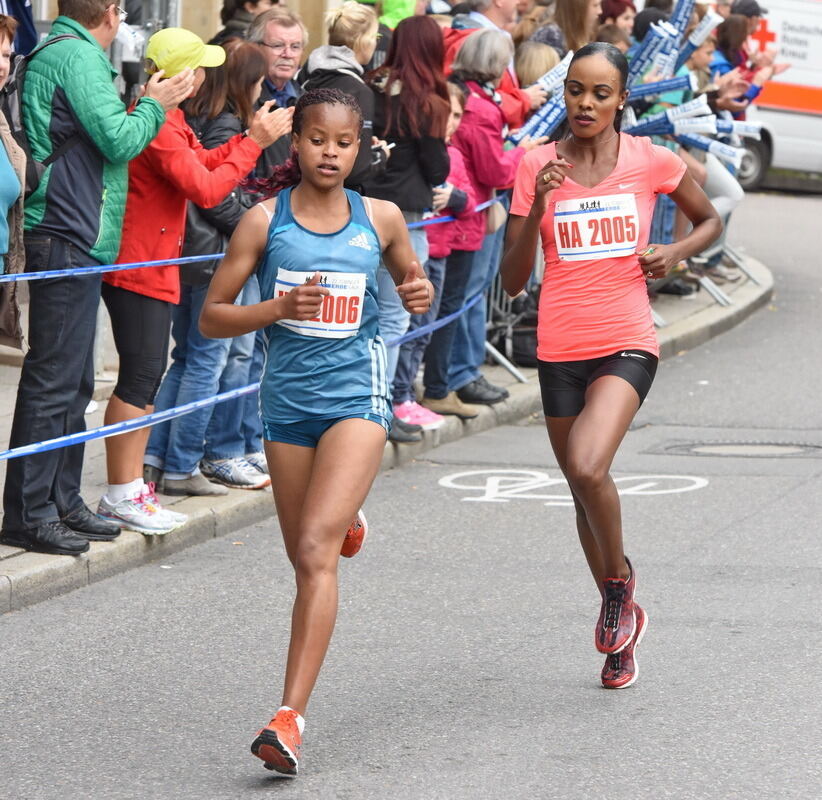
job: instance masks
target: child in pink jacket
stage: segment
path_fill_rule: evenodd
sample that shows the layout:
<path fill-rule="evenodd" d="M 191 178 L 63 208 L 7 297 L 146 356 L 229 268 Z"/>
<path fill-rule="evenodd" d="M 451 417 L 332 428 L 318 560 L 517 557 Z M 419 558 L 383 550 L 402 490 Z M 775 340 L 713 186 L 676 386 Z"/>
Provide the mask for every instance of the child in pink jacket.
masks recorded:
<path fill-rule="evenodd" d="M 453 249 L 464 249 L 465 233 L 460 230 L 460 221 L 471 215 L 482 216 L 474 213 L 477 200 L 460 151 L 449 143 L 460 123 L 466 103 L 466 94 L 458 84 L 448 82 L 451 110 L 446 135 L 450 160 L 450 169 L 446 183 L 434 189 L 434 208 L 443 216 L 457 217 L 456 221 L 431 224 L 425 228 L 429 246 L 429 257 L 424 268 L 435 290 L 435 296 L 427 314 L 411 316 L 408 333 L 434 322 L 438 317 L 447 260 Z M 425 430 L 434 430 L 444 423 L 442 416 L 423 407 L 416 402 L 414 382 L 432 333 L 430 332 L 404 343 L 401 347 L 393 388 L 394 414 L 409 424 L 421 425 Z"/>
<path fill-rule="evenodd" d="M 480 83 L 473 79 L 471 72 L 458 71 L 456 62 L 451 79 L 466 88 L 468 95 L 461 124 L 453 137 L 451 150 L 458 151 L 476 203 L 482 203 L 492 198 L 495 188 L 510 185 L 516 173 L 517 165 L 527 151 L 543 140 L 532 141 L 527 137 L 514 149 L 504 150 L 505 123 L 493 85 L 500 80 Z M 438 318 L 443 319 L 458 311 L 471 296 L 484 290 L 486 266 L 478 263 L 477 255 L 484 244 L 487 212 L 483 211 L 457 220 L 453 225 Z M 460 320 L 445 325 L 434 332 L 425 354 L 424 386 L 425 390 L 421 405 L 436 413 L 454 415 L 462 419 L 471 419 L 479 414 L 477 406 L 464 402 L 449 384 L 454 340 L 464 323 Z M 481 312 L 483 342 L 485 333 L 484 301 L 479 301 L 462 319 L 468 320 L 472 312 Z M 472 291 L 472 280 L 481 270 L 483 278 Z M 487 37 L 496 33 L 483 30 L 473 35 Z M 463 47 L 467 47 L 473 40 L 470 36 Z M 500 70 L 505 70 L 505 64 L 501 62 Z"/>

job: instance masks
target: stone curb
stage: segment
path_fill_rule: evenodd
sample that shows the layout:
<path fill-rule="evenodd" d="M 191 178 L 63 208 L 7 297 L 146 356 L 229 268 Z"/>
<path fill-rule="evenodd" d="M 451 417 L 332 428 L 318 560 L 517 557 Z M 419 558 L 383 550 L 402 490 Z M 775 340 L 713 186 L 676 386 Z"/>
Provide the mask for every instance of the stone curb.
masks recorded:
<path fill-rule="evenodd" d="M 42 555 L 0 546 L 0 614 L 22 608 L 95 582 L 140 565 L 161 559 L 188 547 L 275 516 L 270 490 L 252 492 L 232 489 L 227 496 L 216 498 L 188 498 L 173 506 L 189 515 L 188 523 L 167 535 L 154 538 L 125 530 L 113 543 L 92 543 L 89 552 L 79 557 Z M 766 266 L 749 257 L 745 263 L 760 285 L 750 281 L 733 292 L 733 306 L 724 307 L 714 304 L 659 330 L 661 357 L 667 358 L 703 343 L 738 324 L 769 301 L 773 293 L 773 277 Z M 381 469 L 385 470 L 400 466 L 439 446 L 497 426 L 510 423 L 541 410 L 539 386 L 535 380 L 510 386 L 510 397 L 504 402 L 491 407 L 482 407 L 478 418 L 463 422 L 451 416 L 439 430 L 424 433 L 422 442 L 404 445 L 386 444 Z"/>
<path fill-rule="evenodd" d="M 668 358 L 682 351 L 692 349 L 701 344 L 736 326 L 755 311 L 768 303 L 772 299 L 774 284 L 773 275 L 765 265 L 753 258 L 745 257 L 745 265 L 760 285 L 749 280 L 732 293 L 733 305 L 726 307 L 713 304 L 690 316 L 658 331 L 661 358 Z"/>

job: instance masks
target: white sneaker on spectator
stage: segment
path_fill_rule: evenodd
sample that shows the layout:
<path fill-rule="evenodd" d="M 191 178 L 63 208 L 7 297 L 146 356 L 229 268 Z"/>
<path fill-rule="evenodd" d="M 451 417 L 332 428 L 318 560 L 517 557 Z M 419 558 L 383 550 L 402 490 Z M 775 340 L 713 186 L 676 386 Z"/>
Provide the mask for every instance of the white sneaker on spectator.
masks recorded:
<path fill-rule="evenodd" d="M 249 453 L 244 456 L 245 460 L 261 473 L 265 475 L 269 475 L 269 472 L 266 458 L 264 453 L 260 452 L 255 452 L 253 453 Z"/>
<path fill-rule="evenodd" d="M 718 264 L 704 270 L 707 275 L 718 282 L 728 281 L 733 282 L 740 280 L 742 277 L 742 272 L 735 268 L 730 268 L 722 264 Z"/>
<path fill-rule="evenodd" d="M 177 526 L 171 519 L 164 514 L 160 514 L 152 504 L 144 502 L 142 495 L 132 498 L 126 498 L 114 504 L 104 495 L 100 500 L 97 511 L 97 515 L 126 529 L 149 535 L 160 535 L 167 534 Z"/>
<path fill-rule="evenodd" d="M 243 457 L 223 459 L 209 461 L 203 460 L 200 465 L 202 473 L 211 480 L 221 483 L 231 488 L 248 489 L 261 489 L 267 487 L 271 481 L 269 476 L 261 473 Z"/>
<path fill-rule="evenodd" d="M 141 499 L 144 505 L 150 505 L 158 514 L 166 516 L 171 522 L 174 528 L 178 527 L 188 521 L 188 516 L 182 513 L 173 511 L 162 506 L 155 492 L 155 485 L 152 481 L 143 486 L 141 493 Z"/>

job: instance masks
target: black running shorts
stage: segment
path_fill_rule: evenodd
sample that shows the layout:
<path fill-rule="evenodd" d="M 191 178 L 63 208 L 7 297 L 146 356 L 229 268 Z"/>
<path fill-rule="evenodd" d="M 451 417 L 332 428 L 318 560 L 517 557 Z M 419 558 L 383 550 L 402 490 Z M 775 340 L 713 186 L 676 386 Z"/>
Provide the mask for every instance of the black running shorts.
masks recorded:
<path fill-rule="evenodd" d="M 585 404 L 585 393 L 589 385 L 598 378 L 608 375 L 613 375 L 623 378 L 636 390 L 641 405 L 651 387 L 658 364 L 658 357 L 641 350 L 620 350 L 613 354 L 599 358 L 576 361 L 554 362 L 539 361 L 538 369 L 544 413 L 547 417 L 559 417 L 578 416 Z"/>

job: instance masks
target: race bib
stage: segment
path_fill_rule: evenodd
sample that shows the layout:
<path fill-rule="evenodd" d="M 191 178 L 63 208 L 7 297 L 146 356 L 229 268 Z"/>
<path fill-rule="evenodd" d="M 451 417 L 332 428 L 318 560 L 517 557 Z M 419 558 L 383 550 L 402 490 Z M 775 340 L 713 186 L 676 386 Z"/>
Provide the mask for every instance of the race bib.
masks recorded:
<path fill-rule="evenodd" d="M 329 293 L 324 299 L 318 316 L 310 320 L 280 320 L 277 324 L 302 335 L 326 338 L 346 338 L 356 335 L 360 327 L 366 284 L 366 273 L 347 273 L 331 272 L 327 273 L 317 270 L 321 273 L 320 286 L 328 289 Z M 315 272 L 301 272 L 279 269 L 275 284 L 274 297 L 280 297 L 287 294 L 294 288 L 307 282 Z"/>
<path fill-rule="evenodd" d="M 622 257 L 633 254 L 637 249 L 639 224 L 636 203 L 634 194 L 619 194 L 607 196 L 559 201 L 555 204 L 554 222 L 555 242 L 559 258 L 568 261 L 593 260 Z"/>

